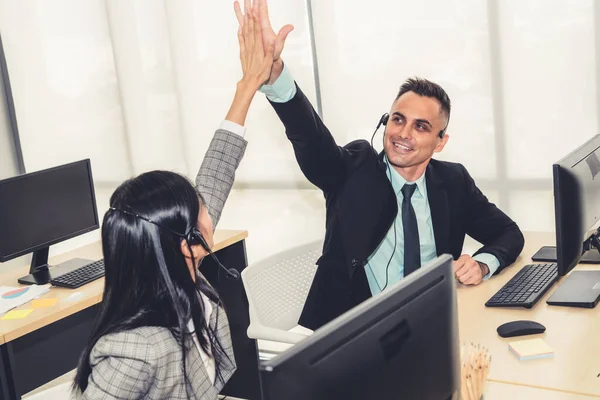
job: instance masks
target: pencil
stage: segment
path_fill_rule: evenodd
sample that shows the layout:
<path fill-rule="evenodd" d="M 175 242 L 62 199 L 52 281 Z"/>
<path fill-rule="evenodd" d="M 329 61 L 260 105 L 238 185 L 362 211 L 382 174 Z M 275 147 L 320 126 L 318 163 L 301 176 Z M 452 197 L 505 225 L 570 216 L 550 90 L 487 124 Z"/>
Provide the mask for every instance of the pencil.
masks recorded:
<path fill-rule="evenodd" d="M 469 396 L 469 399 L 474 400 L 476 400 L 475 397 L 473 389 L 472 381 L 472 376 L 469 372 L 469 375 L 467 375 L 467 384 Z"/>
<path fill-rule="evenodd" d="M 475 366 L 476 364 L 476 357 L 475 348 L 473 344 L 471 344 L 470 363 L 470 370 L 473 400 L 477 400 L 477 378 Z"/>
<path fill-rule="evenodd" d="M 468 399 L 468 395 L 466 383 L 466 366 L 463 362 L 461 372 L 461 398 L 464 400 L 471 400 L 469 399 Z"/>

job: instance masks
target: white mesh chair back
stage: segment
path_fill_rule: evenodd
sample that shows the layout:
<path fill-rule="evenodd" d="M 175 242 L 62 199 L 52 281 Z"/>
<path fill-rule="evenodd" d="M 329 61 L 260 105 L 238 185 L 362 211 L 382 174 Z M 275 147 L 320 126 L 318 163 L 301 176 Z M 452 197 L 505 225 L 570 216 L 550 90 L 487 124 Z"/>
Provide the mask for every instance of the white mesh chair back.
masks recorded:
<path fill-rule="evenodd" d="M 295 343 L 305 336 L 287 331 L 296 327 L 310 288 L 317 268 L 316 263 L 321 254 L 323 241 L 317 241 L 287 250 L 260 261 L 244 269 L 242 273 L 243 282 L 249 302 L 251 323 L 247 335 L 256 339 L 262 339 Z"/>

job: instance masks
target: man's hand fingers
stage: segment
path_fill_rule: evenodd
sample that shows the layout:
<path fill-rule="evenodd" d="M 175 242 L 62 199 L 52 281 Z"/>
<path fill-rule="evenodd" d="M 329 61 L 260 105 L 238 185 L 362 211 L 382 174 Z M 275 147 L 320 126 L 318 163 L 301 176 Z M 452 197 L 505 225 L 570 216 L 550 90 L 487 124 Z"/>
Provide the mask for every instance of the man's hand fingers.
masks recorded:
<path fill-rule="evenodd" d="M 463 255 L 460 257 L 455 261 L 453 263 L 454 270 L 455 274 L 464 266 L 468 259 L 469 258 L 464 255 Z"/>
<path fill-rule="evenodd" d="M 274 33 L 270 22 L 269 17 L 268 6 L 266 0 L 256 0 L 254 1 L 258 1 L 259 5 L 260 15 L 261 24 L 263 28 L 263 29 L 267 31 L 265 32 Z"/>
<path fill-rule="evenodd" d="M 465 277 L 465 284 L 470 285 L 476 285 L 482 282 L 482 277 L 481 270 L 473 269 L 472 271 L 466 279 Z"/>
<path fill-rule="evenodd" d="M 463 267 L 459 269 L 456 273 L 457 277 L 460 279 L 465 280 L 467 276 L 469 276 L 472 271 L 480 270 L 480 269 L 479 265 L 475 261 L 471 259 L 466 262 Z"/>
<path fill-rule="evenodd" d="M 277 42 L 283 46 L 288 35 L 294 30 L 294 26 L 290 24 L 286 25 L 280 29 L 277 35 Z"/>
<path fill-rule="evenodd" d="M 471 268 L 464 268 L 458 276 L 459 281 L 464 284 L 468 284 L 469 280 L 477 273 Z"/>
<path fill-rule="evenodd" d="M 466 279 L 466 277 L 469 273 L 470 272 L 470 268 L 467 266 L 463 266 L 462 268 L 458 270 L 455 274 L 458 279 L 462 282 Z"/>

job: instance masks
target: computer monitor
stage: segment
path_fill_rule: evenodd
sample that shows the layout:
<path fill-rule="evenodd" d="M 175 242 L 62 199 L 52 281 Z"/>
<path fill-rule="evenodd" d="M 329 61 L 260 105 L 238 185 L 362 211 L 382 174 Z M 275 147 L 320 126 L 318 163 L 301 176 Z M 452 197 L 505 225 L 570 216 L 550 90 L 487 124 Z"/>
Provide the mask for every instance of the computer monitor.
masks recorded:
<path fill-rule="evenodd" d="M 44 284 L 49 282 L 53 275 L 58 276 L 75 267 L 73 263 L 48 270 L 48 260 L 49 246 L 97 229 L 99 225 L 90 159 L 88 159 L 56 167 L 10 178 L 0 181 L 0 262 L 4 262 L 29 253 L 33 253 L 29 275 L 18 279 L 19 284 Z M 90 262 L 82 260 L 81 265 Z"/>
<path fill-rule="evenodd" d="M 261 362 L 260 371 L 263 400 L 328 400 L 401 399 L 442 400 L 459 398 L 460 376 L 460 357 L 457 320 L 456 293 L 451 256 L 443 255 L 416 271 L 387 290 L 362 303 L 319 329 L 311 336 L 271 360 Z"/>
<path fill-rule="evenodd" d="M 579 262 L 587 251 L 588 262 L 598 256 L 600 251 L 599 231 L 600 221 L 600 135 L 596 135 L 578 148 L 553 165 L 553 175 L 555 210 L 557 266 L 559 276 L 563 276 L 569 273 Z M 586 307 L 594 307 L 600 298 L 600 271 L 575 271 L 566 279 L 548 300 L 547 304 Z"/>

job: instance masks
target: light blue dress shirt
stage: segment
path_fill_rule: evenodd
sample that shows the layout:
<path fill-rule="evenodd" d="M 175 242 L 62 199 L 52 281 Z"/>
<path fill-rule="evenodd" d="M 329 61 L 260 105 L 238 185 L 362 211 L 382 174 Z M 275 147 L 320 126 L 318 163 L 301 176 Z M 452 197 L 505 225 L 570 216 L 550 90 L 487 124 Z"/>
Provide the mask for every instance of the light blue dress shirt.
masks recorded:
<path fill-rule="evenodd" d="M 388 166 L 387 175 L 391 183 L 397 198 L 399 211 L 395 220 L 383 240 L 368 259 L 365 270 L 370 289 L 373 295 L 380 293 L 382 289 L 390 287 L 404 277 L 404 236 L 401 209 L 403 197 L 401 190 L 402 186 L 407 182 L 395 169 L 390 166 L 386 156 L 384 160 Z M 425 178 L 425 173 L 415 182 L 417 189 L 410 200 L 415 211 L 419 233 L 421 263 L 422 267 L 437 256 L 433 227 L 427 193 Z M 283 103 L 291 100 L 295 95 L 297 91 L 293 77 L 285 64 L 280 77 L 271 85 L 263 85 L 259 90 L 266 95 L 268 99 L 274 102 Z M 489 273 L 482 279 L 489 279 L 499 267 L 499 262 L 496 257 L 488 253 L 482 253 L 472 257 L 477 261 L 484 263 L 489 267 Z M 390 258 L 389 268 L 387 268 Z"/>
<path fill-rule="evenodd" d="M 402 187 L 408 183 L 389 163 L 387 157 L 383 157 L 386 165 L 386 174 L 391 183 L 398 202 L 398 214 L 388 232 L 383 240 L 368 259 L 365 270 L 371 291 L 373 295 L 401 280 L 404 276 L 404 235 L 401 209 L 404 197 L 401 191 Z M 421 264 L 424 265 L 437 257 L 433 227 L 431 220 L 431 213 L 428 201 L 425 174 L 415 181 L 417 187 L 411 198 L 411 203 L 415 211 L 419 235 Z"/>

